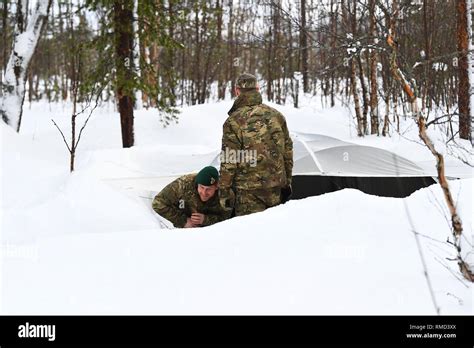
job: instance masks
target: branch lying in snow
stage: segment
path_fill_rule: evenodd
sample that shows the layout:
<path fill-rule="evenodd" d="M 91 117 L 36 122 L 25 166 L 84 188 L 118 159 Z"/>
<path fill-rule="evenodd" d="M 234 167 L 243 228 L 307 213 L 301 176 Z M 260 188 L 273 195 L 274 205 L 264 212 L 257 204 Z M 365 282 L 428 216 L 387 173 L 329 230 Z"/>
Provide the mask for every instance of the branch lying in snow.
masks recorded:
<path fill-rule="evenodd" d="M 451 217 L 452 231 L 454 239 L 454 246 L 456 250 L 458 264 L 460 271 L 467 280 L 474 283 L 474 275 L 470 268 L 461 255 L 461 238 L 463 229 L 461 220 L 458 214 L 452 195 L 450 191 L 448 182 L 445 176 L 444 165 L 444 158 L 442 154 L 437 151 L 432 141 L 426 133 L 426 120 L 418 104 L 414 89 L 404 76 L 397 63 L 397 45 L 394 37 L 395 29 L 395 23 L 398 12 L 396 5 L 396 1 L 394 3 L 395 10 L 391 18 L 391 24 L 387 38 L 387 43 L 392 49 L 392 56 L 390 60 L 392 73 L 395 79 L 399 81 L 411 104 L 416 117 L 419 130 L 419 135 L 425 144 L 436 159 L 437 165 L 438 181 L 443 191 L 446 203 L 448 207 Z"/>

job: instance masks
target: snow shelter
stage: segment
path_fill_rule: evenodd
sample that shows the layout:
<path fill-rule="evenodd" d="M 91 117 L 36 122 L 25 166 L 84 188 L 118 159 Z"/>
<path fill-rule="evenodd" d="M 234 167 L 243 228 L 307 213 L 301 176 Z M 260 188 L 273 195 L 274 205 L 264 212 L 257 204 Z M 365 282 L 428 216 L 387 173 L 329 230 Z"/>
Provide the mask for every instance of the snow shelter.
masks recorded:
<path fill-rule="evenodd" d="M 324 135 L 300 133 L 292 133 L 294 143 L 293 198 L 295 199 L 318 195 L 347 188 L 353 188 L 372 195 L 391 197 L 405 197 L 417 190 L 437 182 L 419 166 L 413 162 L 392 152 L 371 146 L 364 146 L 346 142 Z"/>
<path fill-rule="evenodd" d="M 435 183 L 437 178 L 436 165 L 434 158 L 428 161 L 412 161 L 389 151 L 374 147 L 360 145 L 343 141 L 326 135 L 291 132 L 294 149 L 293 185 L 293 199 L 297 199 L 319 195 L 347 188 L 353 188 L 372 195 L 391 197 L 405 197 L 417 190 Z M 114 187 L 125 191 L 134 196 L 138 196 L 149 201 L 169 183 L 185 173 L 180 174 L 176 173 L 168 176 L 136 177 L 124 178 L 109 178 L 103 180 Z M 445 159 L 445 170 L 447 179 L 470 178 L 474 177 L 472 168 L 456 160 Z M 197 170 L 207 165 L 212 165 L 219 169 L 221 153 L 216 152 L 197 156 L 202 156 L 201 164 Z"/>
<path fill-rule="evenodd" d="M 319 195 L 347 188 L 353 188 L 372 195 L 391 197 L 405 197 L 417 190 L 437 182 L 425 170 L 413 162 L 389 151 L 374 147 L 358 145 L 324 135 L 292 132 L 291 136 L 293 141 L 294 153 L 293 179 L 292 183 L 293 193 L 292 199 L 297 199 Z M 219 169 L 219 156 L 210 164 Z"/>

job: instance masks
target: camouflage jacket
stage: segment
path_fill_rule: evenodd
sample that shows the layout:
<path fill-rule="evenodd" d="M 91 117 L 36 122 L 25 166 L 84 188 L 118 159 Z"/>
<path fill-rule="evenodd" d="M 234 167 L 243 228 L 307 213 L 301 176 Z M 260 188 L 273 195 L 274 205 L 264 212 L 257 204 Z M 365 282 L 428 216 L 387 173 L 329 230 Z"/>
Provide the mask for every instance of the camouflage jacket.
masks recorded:
<path fill-rule="evenodd" d="M 208 226 L 226 219 L 230 217 L 228 213 L 220 207 L 218 191 L 211 199 L 206 202 L 202 202 L 199 196 L 195 180 L 196 174 L 190 174 L 180 177 L 169 184 L 153 199 L 152 207 L 157 213 L 173 223 L 175 227 L 184 227 L 188 218 L 194 211 L 206 215 L 202 226 Z"/>
<path fill-rule="evenodd" d="M 235 101 L 223 126 L 223 131 L 220 174 L 220 189 L 223 196 L 227 196 L 231 188 L 245 190 L 266 189 L 291 185 L 293 162 L 293 144 L 289 134 L 285 118 L 280 112 L 262 103 L 262 96 L 257 90 L 243 91 Z M 240 157 L 233 161 L 232 155 L 240 150 Z M 257 157 L 252 160 L 245 160 L 245 156 L 250 157 Z"/>

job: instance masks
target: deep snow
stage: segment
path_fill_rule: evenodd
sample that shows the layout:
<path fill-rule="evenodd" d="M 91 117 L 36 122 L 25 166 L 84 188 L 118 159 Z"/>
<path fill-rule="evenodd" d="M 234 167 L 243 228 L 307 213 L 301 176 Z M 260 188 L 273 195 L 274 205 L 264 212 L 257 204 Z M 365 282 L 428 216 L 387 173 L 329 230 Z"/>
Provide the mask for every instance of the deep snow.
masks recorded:
<path fill-rule="evenodd" d="M 221 128 L 231 101 L 183 108 L 179 123 L 163 129 L 154 110 L 141 110 L 136 113 L 136 146 L 130 149 L 121 149 L 118 113 L 104 107 L 96 112 L 86 129 L 78 149 L 76 172 L 69 175 L 68 153 L 60 135 L 51 122 L 51 117 L 66 131 L 69 126 L 68 106 L 38 103 L 26 108 L 20 135 L 1 123 L 2 185 L 1 312 L 5 314 L 105 314 L 109 313 L 142 314 L 435 314 L 408 215 L 407 210 L 420 237 L 436 299 L 442 314 L 472 314 L 472 286 L 462 279 L 455 263 L 446 259 L 454 256 L 453 248 L 445 241 L 451 237 L 447 209 L 440 189 L 437 185 L 416 192 L 406 199 L 384 198 L 366 195 L 356 190 L 347 190 L 291 202 L 257 214 L 233 219 L 210 227 L 197 229 L 161 229 L 155 213 L 138 197 L 134 197 L 105 183 L 102 179 L 170 175 L 199 170 L 206 155 L 210 159 L 220 146 Z M 416 126 L 410 119 L 402 122 L 403 136 L 356 138 L 352 120 L 343 106 L 324 110 L 315 100 L 308 100 L 301 109 L 277 106 L 286 116 L 290 130 L 318 133 L 362 144 L 385 148 L 415 161 L 433 161 L 429 151 L 417 143 Z M 472 260 L 472 201 L 473 179 L 451 181 L 451 186 L 464 226 L 463 248 Z"/>

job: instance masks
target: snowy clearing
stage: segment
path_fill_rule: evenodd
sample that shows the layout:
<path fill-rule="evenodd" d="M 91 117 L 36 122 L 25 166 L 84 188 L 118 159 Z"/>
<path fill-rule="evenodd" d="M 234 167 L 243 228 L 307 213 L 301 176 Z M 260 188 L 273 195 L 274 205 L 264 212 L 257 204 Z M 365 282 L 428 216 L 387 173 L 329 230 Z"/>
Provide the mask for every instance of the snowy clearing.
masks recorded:
<path fill-rule="evenodd" d="M 20 135 L 1 124 L 2 186 L 1 314 L 435 314 L 412 227 L 419 233 L 437 303 L 443 314 L 472 314 L 472 286 L 462 279 L 455 262 L 446 260 L 455 256 L 454 250 L 446 241 L 451 235 L 447 208 L 440 188 L 436 185 L 418 191 L 405 199 L 375 197 L 351 189 L 295 201 L 253 215 L 232 219 L 210 227 L 197 229 L 161 229 L 155 213 L 140 199 L 107 184 L 101 179 L 177 175 L 197 170 L 206 164 L 201 161 L 220 147 L 221 128 L 231 104 L 227 101 L 218 103 L 183 108 L 179 123 L 163 129 L 154 110 L 141 110 L 136 113 L 136 146 L 130 149 L 121 149 L 119 117 L 112 109 L 103 108 L 94 114 L 78 147 L 76 173 L 68 173 L 68 153 L 58 132 L 51 123 L 51 117 L 68 133 L 69 109 L 58 104 L 33 104 L 31 108 L 26 107 Z M 428 150 L 418 144 L 416 125 L 411 120 L 403 121 L 404 135 L 387 138 L 371 136 L 357 140 L 353 124 L 345 108 L 324 109 L 316 102 L 309 101 L 299 110 L 288 106 L 274 106 L 285 114 L 290 130 L 318 133 L 361 144 L 387 149 L 415 161 L 434 162 Z M 449 182 L 464 225 L 464 252 L 472 264 L 473 178 Z M 407 210 L 415 226 L 410 225 Z"/>

